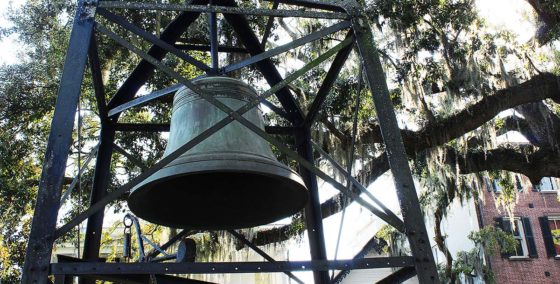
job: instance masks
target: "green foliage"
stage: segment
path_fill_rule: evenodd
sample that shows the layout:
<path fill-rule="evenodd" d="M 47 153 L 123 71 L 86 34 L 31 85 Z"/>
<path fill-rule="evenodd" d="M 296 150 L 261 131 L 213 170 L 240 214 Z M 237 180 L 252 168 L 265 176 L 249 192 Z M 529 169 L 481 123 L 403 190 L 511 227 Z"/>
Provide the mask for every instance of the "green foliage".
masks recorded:
<path fill-rule="evenodd" d="M 406 248 L 407 240 L 406 236 L 393 227 L 385 223 L 377 232 L 374 237 L 380 240 L 380 245 L 382 245 L 384 253 L 390 255 L 400 255 L 404 254 L 409 253 L 407 246 Z"/>
<path fill-rule="evenodd" d="M 463 276 L 481 276 L 485 283 L 492 284 L 496 283 L 495 277 L 492 271 L 489 266 L 485 265 L 481 256 L 480 250 L 478 248 L 474 248 L 468 252 L 462 251 L 458 252 L 455 259 L 453 263 L 453 273 L 459 278 Z"/>
<path fill-rule="evenodd" d="M 501 253 L 510 253 L 515 252 L 516 246 L 516 241 L 511 233 L 505 232 L 492 226 L 485 226 L 478 231 L 474 231 L 469 234 L 468 238 L 474 242 L 477 247 L 483 248 L 486 253 L 490 255 L 497 255 Z"/>
<path fill-rule="evenodd" d="M 474 243 L 475 247 L 468 251 L 459 251 L 455 257 L 452 264 L 452 273 L 456 279 L 460 279 L 465 276 L 481 276 L 485 283 L 497 283 L 494 274 L 484 260 L 484 254 L 495 255 L 502 253 L 509 253 L 515 251 L 516 241 L 512 235 L 492 226 L 486 226 L 480 230 L 470 232 L 468 238 Z M 440 265 L 439 269 L 441 279 L 445 282 L 449 282 L 450 278 L 444 271 L 444 267 Z"/>

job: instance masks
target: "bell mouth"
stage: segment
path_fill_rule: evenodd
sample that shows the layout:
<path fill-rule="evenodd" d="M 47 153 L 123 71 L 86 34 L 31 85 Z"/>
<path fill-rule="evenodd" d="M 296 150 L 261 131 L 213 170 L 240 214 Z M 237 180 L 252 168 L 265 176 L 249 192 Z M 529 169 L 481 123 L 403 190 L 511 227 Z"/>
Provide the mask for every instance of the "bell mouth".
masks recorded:
<path fill-rule="evenodd" d="M 171 227 L 204 230 L 217 230 L 247 228 L 270 223 L 295 214 L 305 206 L 308 196 L 306 188 L 300 181 L 276 175 L 270 175 L 259 172 L 235 171 L 212 171 L 193 173 L 154 180 L 143 185 L 132 192 L 128 200 L 129 208 L 139 217 L 153 223 Z"/>

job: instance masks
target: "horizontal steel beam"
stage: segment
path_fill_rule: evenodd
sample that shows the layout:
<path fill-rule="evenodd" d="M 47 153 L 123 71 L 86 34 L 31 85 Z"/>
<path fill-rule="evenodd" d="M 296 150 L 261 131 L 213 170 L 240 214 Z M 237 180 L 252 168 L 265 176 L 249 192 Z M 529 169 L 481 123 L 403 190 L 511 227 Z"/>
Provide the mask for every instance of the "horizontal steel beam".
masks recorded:
<path fill-rule="evenodd" d="M 100 280 L 113 282 L 121 284 L 139 284 L 152 283 L 151 280 L 156 280 L 156 284 L 216 284 L 214 283 L 167 275 L 147 275 L 125 274 L 117 274 L 107 275 L 100 274 L 96 275 L 81 275 L 80 279 Z M 78 258 L 61 255 L 57 255 L 57 259 L 58 263 L 87 263 L 85 260 Z M 66 275 L 62 274 L 55 274 L 57 279 L 63 279 L 66 277 L 59 277 Z M 64 284 L 72 284 L 72 282 L 60 282 Z"/>
<path fill-rule="evenodd" d="M 109 117 L 115 116 L 115 115 L 119 114 L 124 111 L 134 107 L 142 106 L 155 99 L 168 95 L 177 91 L 184 85 L 181 84 L 176 84 L 171 86 L 151 93 L 137 98 L 120 105 L 112 109 L 108 113 Z"/>
<path fill-rule="evenodd" d="M 273 1 L 284 4 L 289 5 L 309 8 L 326 10 L 336 12 L 341 12 L 345 13 L 345 9 L 341 6 L 334 3 L 329 3 L 332 2 L 336 2 L 334 1 L 329 1 L 309 0 L 264 0 L 269 2 Z M 337 1 L 340 2 L 342 1 Z"/>
<path fill-rule="evenodd" d="M 51 264 L 50 269 L 51 274 L 64 275 L 91 275 L 134 274 L 142 275 L 157 274 L 211 274 L 234 273 L 256 273 L 294 271 L 321 271 L 336 270 L 359 269 L 367 269 L 393 267 L 409 267 L 414 265 L 413 258 L 408 256 L 403 256 L 399 257 L 386 257 L 343 260 L 292 261 L 264 262 L 219 262 L 197 263 L 97 263 L 93 262 L 77 263 L 57 263 Z"/>
<path fill-rule="evenodd" d="M 206 51 L 210 51 L 211 49 L 212 48 L 208 45 L 200 44 L 192 44 L 186 43 L 189 41 L 185 41 L 185 43 L 182 43 L 182 40 L 177 40 L 179 41 L 173 45 L 178 49 L 183 50 Z M 228 46 L 219 45 L 218 48 L 218 52 L 231 53 L 248 53 L 250 52 L 246 49 L 242 47 Z"/>
<path fill-rule="evenodd" d="M 348 19 L 349 17 L 347 13 L 333 12 L 318 12 L 314 11 L 292 10 L 254 8 L 238 7 L 216 6 L 206 6 L 194 5 L 176 4 L 154 3 L 127 2 L 119 1 L 101 1 L 98 6 L 102 8 L 123 9 L 160 10 L 169 11 L 183 11 L 205 13 L 239 14 L 244 15 L 264 16 L 285 17 L 321 18 L 322 19 Z"/>
<path fill-rule="evenodd" d="M 117 131 L 128 132 L 136 132 L 134 131 L 143 132 L 169 132 L 170 130 L 170 124 L 168 123 L 155 124 L 153 123 L 117 123 L 119 124 L 115 124 L 115 130 Z"/>
<path fill-rule="evenodd" d="M 350 28 L 350 23 L 347 21 L 343 21 L 343 22 L 333 25 L 321 30 L 312 33 L 295 40 L 287 44 L 279 46 L 261 53 L 239 62 L 234 63 L 223 68 L 223 73 L 229 73 L 238 70 L 247 66 L 275 56 L 310 42 L 319 39 L 336 32 L 346 28 Z"/>

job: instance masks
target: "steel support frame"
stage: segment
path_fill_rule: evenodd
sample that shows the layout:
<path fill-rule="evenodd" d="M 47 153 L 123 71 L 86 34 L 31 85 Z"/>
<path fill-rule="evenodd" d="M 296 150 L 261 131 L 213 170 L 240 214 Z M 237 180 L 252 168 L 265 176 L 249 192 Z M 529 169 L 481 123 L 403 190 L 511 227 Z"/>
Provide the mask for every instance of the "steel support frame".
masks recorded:
<path fill-rule="evenodd" d="M 408 267 L 413 266 L 414 261 L 412 257 L 404 256 L 396 256 L 398 257 L 375 258 L 367 258 L 347 260 L 278 261 L 274 262 L 216 262 L 194 263 L 101 263 L 81 262 L 83 263 L 54 263 L 50 265 L 52 274 L 65 275 L 107 275 L 130 274 L 146 275 L 155 274 L 211 274 L 234 273 L 259 273 L 274 272 L 297 271 L 320 271 L 354 269 L 365 269 L 395 267 Z M 330 283 L 324 282 L 319 284 Z"/>
<path fill-rule="evenodd" d="M 22 283 L 33 283 L 44 284 L 48 283 L 49 267 L 55 237 L 54 234 L 60 205 L 61 189 L 71 142 L 75 116 L 80 94 L 81 87 L 87 59 L 88 46 L 92 36 L 94 21 L 95 7 L 91 1 L 79 0 L 77 4 L 77 8 L 70 37 L 69 44 L 59 89 L 45 156 L 44 165 L 41 175 L 33 219 L 27 247 L 24 266 L 22 270 Z M 87 48 L 82 48 L 84 43 Z"/>
<path fill-rule="evenodd" d="M 41 178 L 37 202 L 24 266 L 22 283 L 48 283 L 47 274 L 57 274 L 56 283 L 64 283 L 67 275 L 84 275 L 124 273 L 122 269 L 135 274 L 184 272 L 195 273 L 219 273 L 281 272 L 313 270 L 316 283 L 329 283 L 328 269 L 342 270 L 379 267 L 414 267 L 421 283 L 438 283 L 437 274 L 402 140 L 388 92 L 385 78 L 370 29 L 357 3 L 353 1 L 324 1 L 312 0 L 290 1 L 275 0 L 272 10 L 265 9 L 239 10 L 233 0 L 219 2 L 222 6 L 197 6 L 208 2 L 203 0 L 194 0 L 190 5 L 158 7 L 135 3 L 131 8 L 143 8 L 186 11 L 180 14 L 162 34 L 161 38 L 148 38 L 154 45 L 147 54 L 160 61 L 168 51 L 175 53 L 180 52 L 172 45 L 201 12 L 222 13 L 236 32 L 247 50 L 254 58 L 240 67 L 255 63 L 273 88 L 260 99 L 230 114 L 232 119 L 238 120 L 273 144 L 277 141 L 264 132 L 247 125 L 241 114 L 262 102 L 275 92 L 294 127 L 267 127 L 280 134 L 295 135 L 297 154 L 277 144 L 300 164 L 302 176 L 310 191 L 311 201 L 305 211 L 307 228 L 309 233 L 312 261 L 306 262 L 234 263 L 199 263 L 189 266 L 171 264 L 172 272 L 167 264 L 149 263 L 134 265 L 91 263 L 55 264 L 49 265 L 54 240 L 88 217 L 88 230 L 84 258 L 90 261 L 97 260 L 104 206 L 183 153 L 231 122 L 224 120 L 187 143 L 114 193 L 105 194 L 110 174 L 108 166 L 113 148 L 115 131 L 168 131 L 168 125 L 160 125 L 152 129 L 147 125 L 116 124 L 120 112 L 132 106 L 126 105 L 158 66 L 145 57 L 110 102 L 106 105 L 98 68 L 95 41 L 92 32 L 97 1 L 79 0 L 73 27 L 46 154 L 46 161 Z M 313 166 L 314 160 L 310 128 L 350 49 L 338 54 L 312 106 L 311 116 L 304 115 L 286 87 L 288 83 L 279 74 L 266 52 L 264 44 L 258 40 L 245 18 L 246 14 L 255 15 L 337 18 L 350 20 L 356 42 L 365 68 L 367 80 L 371 89 L 396 186 L 404 221 L 401 228 L 408 237 L 413 257 L 328 261 L 324 241 L 316 174 L 327 181 L 337 183 Z M 91 38 L 90 61 L 99 110 L 103 126 L 90 207 L 79 217 L 55 231 L 55 225 L 60 203 L 60 191 L 70 144 L 73 120 L 69 122 L 68 117 L 74 117 L 88 53 L 80 45 L 86 42 L 89 46 Z M 211 18 L 213 70 L 219 69 L 216 63 L 218 49 L 214 19 Z M 277 10 L 279 3 L 326 10 L 331 12 L 307 12 L 299 10 Z M 154 98 L 173 92 L 178 86 L 173 86 L 154 94 L 134 105 L 140 105 Z M 103 1 L 99 6 L 119 8 L 117 2 Z"/>
<path fill-rule="evenodd" d="M 323 221 L 319 197 L 319 192 L 317 178 L 314 173 L 300 164 L 300 173 L 309 191 L 309 201 L 305 209 L 305 221 L 309 242 L 311 257 L 314 260 L 326 260 L 327 258 L 326 248 L 324 236 Z M 309 162 L 314 163 L 313 151 L 311 143 L 311 137 L 310 128 L 305 128 L 296 133 L 295 138 L 297 151 L 300 156 Z M 328 271 L 314 271 L 314 279 L 315 283 L 330 283 Z"/>
<path fill-rule="evenodd" d="M 357 5 L 348 11 L 352 16 L 352 22 L 359 51 L 364 64 L 365 73 L 372 95 L 390 167 L 392 173 L 405 226 L 405 233 L 408 239 L 411 251 L 415 259 L 416 272 L 420 283 L 440 283 L 424 220 L 411 172 L 409 167 L 408 160 L 397 119 L 390 97 L 385 75 L 370 27 L 364 14 Z"/>

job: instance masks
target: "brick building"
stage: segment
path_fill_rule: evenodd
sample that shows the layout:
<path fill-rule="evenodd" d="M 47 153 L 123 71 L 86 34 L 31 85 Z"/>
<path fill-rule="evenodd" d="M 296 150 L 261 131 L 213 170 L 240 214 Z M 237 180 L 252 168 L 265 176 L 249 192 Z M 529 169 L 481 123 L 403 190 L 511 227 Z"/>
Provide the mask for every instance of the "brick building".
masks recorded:
<path fill-rule="evenodd" d="M 479 215 L 482 226 L 493 225 L 500 227 L 505 231 L 509 231 L 513 233 L 518 243 L 516 252 L 511 255 L 489 257 L 491 268 L 495 275 L 497 283 L 521 283 L 525 284 L 536 283 L 560 283 L 560 204 L 558 194 L 560 184 L 557 178 L 543 178 L 540 185 L 532 187 L 529 181 L 521 177 L 517 177 L 518 199 L 514 211 L 516 226 L 512 226 L 510 220 L 505 212 L 496 207 L 495 196 L 500 194 L 501 189 L 496 182 L 487 184 L 487 191 L 495 191 L 496 195 L 490 194 L 483 194 L 484 202 L 480 202 Z"/>

